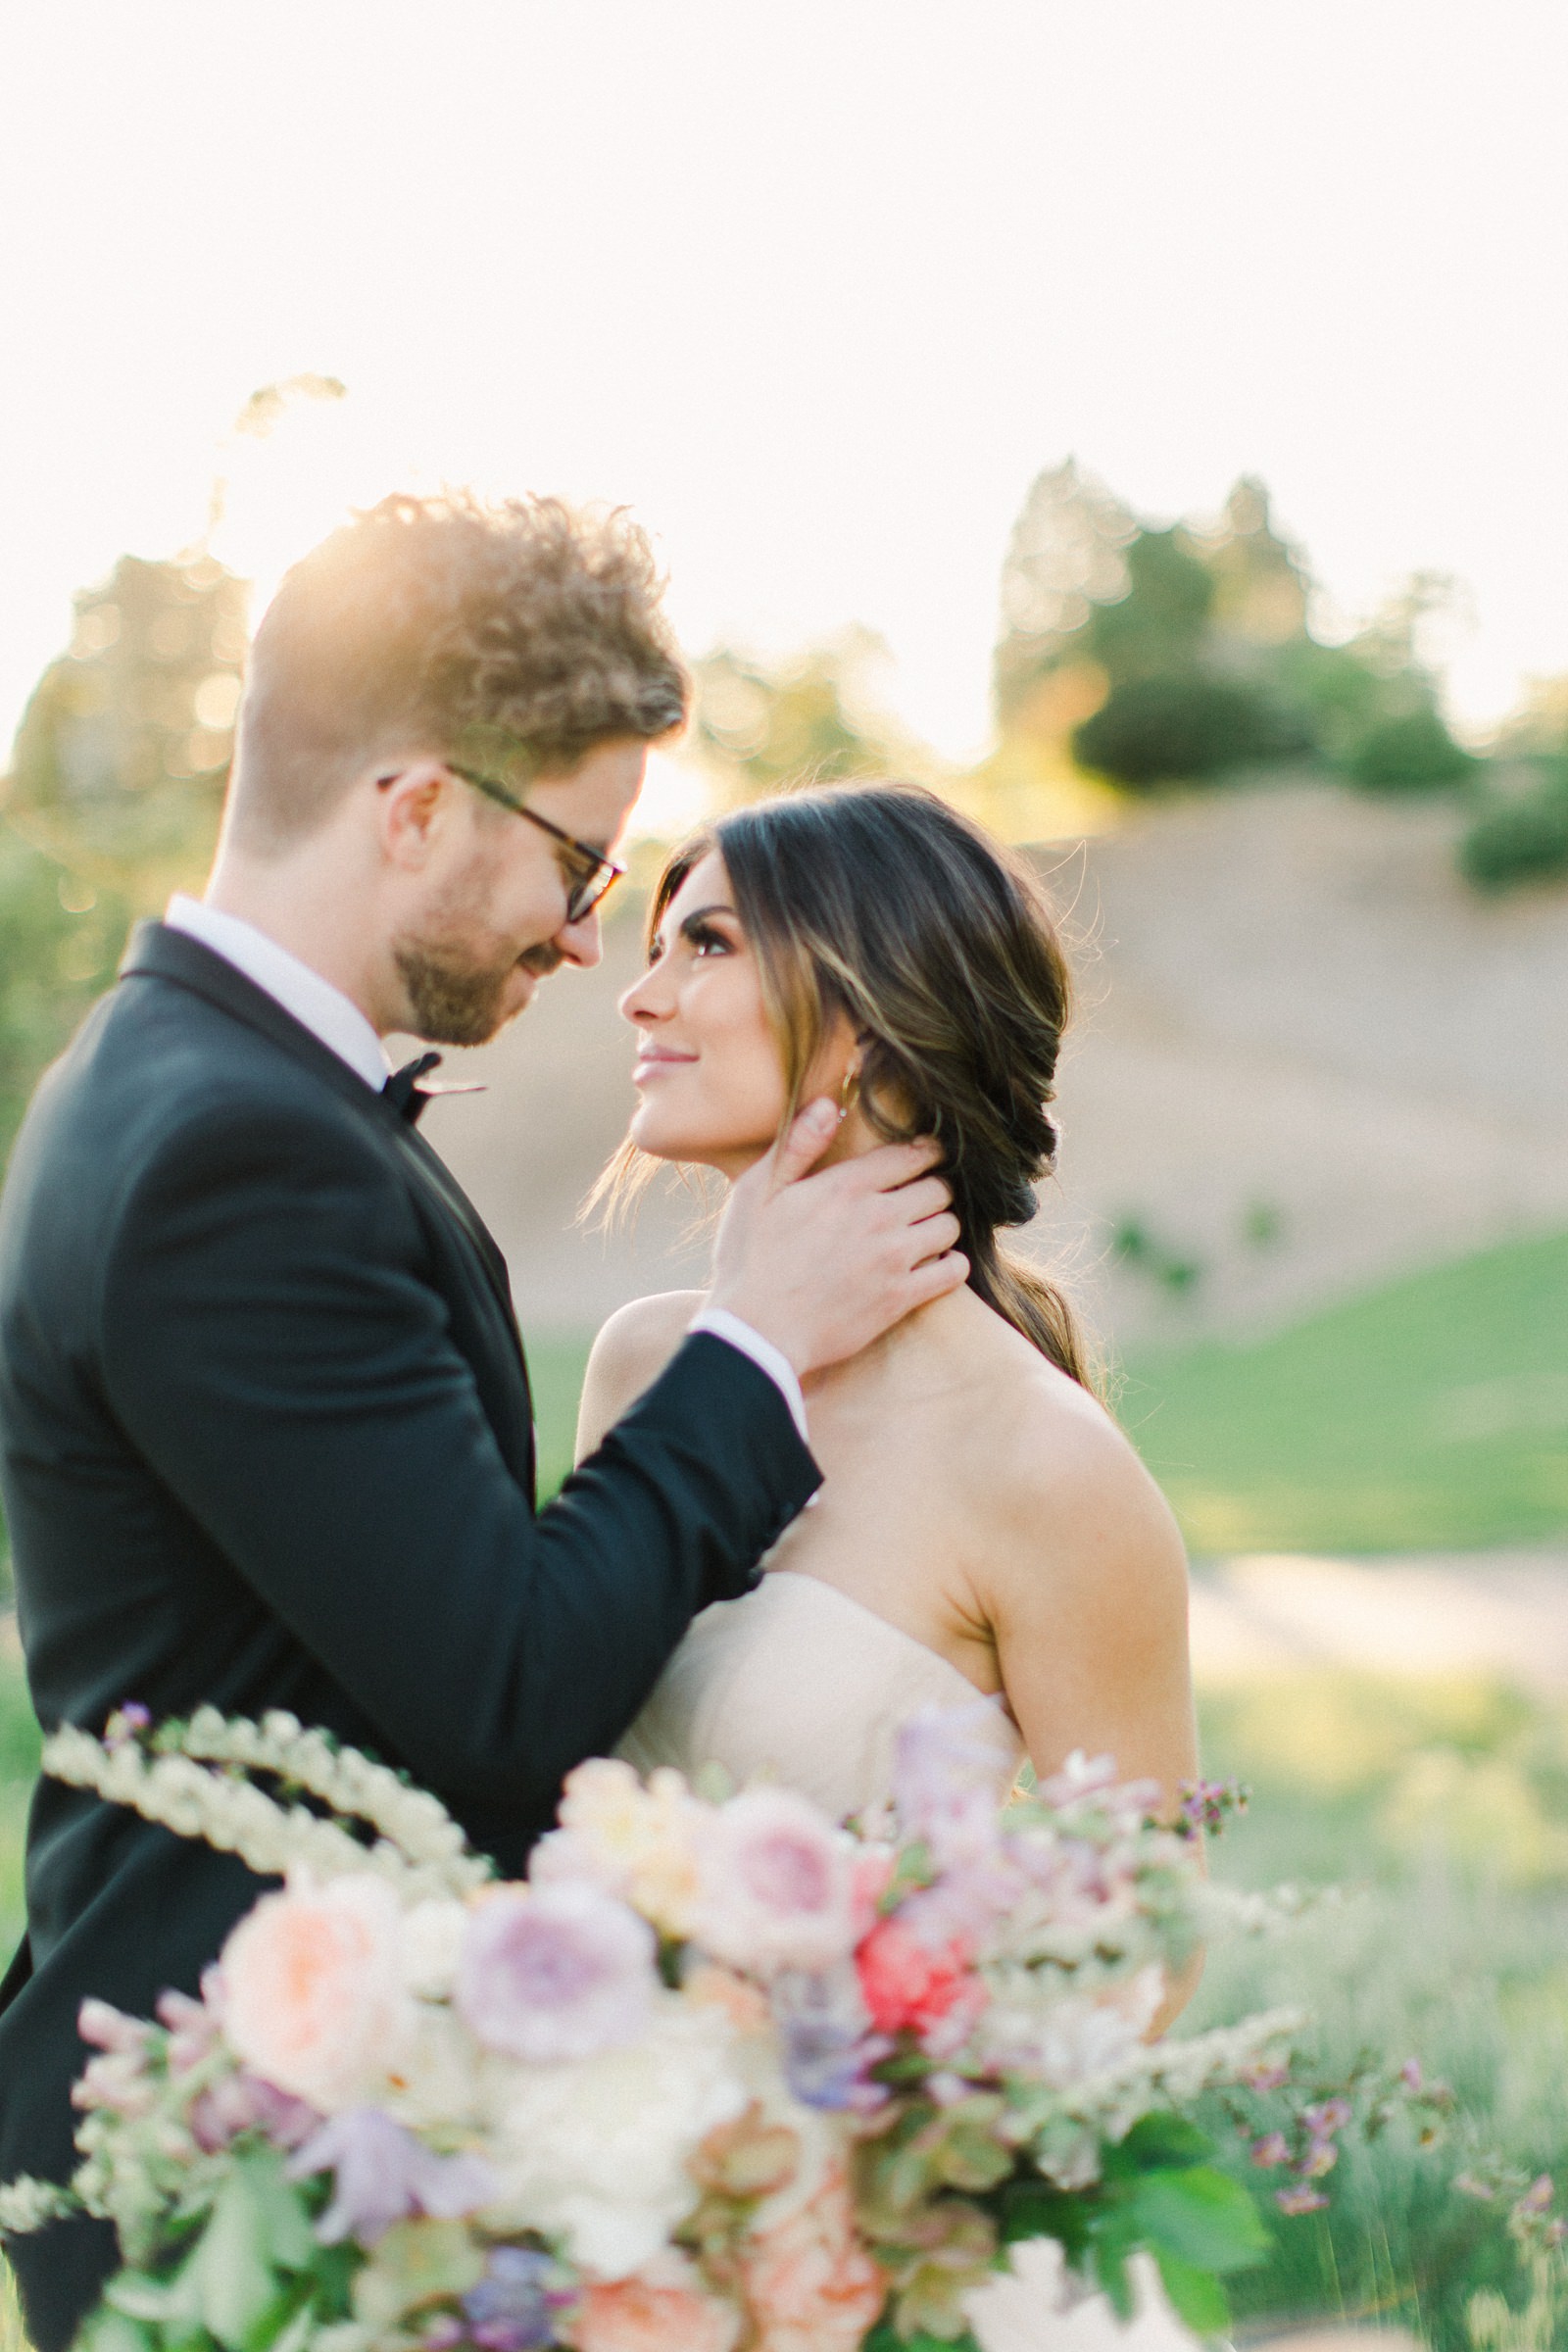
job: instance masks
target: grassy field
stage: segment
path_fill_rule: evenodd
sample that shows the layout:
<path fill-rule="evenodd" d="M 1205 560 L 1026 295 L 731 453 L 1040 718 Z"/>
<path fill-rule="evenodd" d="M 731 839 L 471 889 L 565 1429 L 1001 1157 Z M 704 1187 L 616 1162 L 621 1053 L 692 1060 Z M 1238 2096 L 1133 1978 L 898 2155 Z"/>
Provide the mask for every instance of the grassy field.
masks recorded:
<path fill-rule="evenodd" d="M 1199 1555 L 1252 1550 L 1474 1549 L 1568 1535 L 1568 1234 L 1501 1247 L 1371 1292 L 1252 1346 L 1206 1345 L 1134 1359 L 1124 1366 L 1117 1412 L 1176 1508 L 1191 1548 Z M 529 1343 L 541 1438 L 542 1493 L 552 1492 L 567 1467 L 587 1339 L 562 1333 Z"/>
<path fill-rule="evenodd" d="M 1118 1402 L 1122 1420 L 1171 1498 L 1194 1551 L 1467 1549 L 1544 1540 L 1568 1533 L 1568 1235 L 1500 1247 L 1374 1291 L 1250 1346 L 1208 1345 L 1130 1362 Z"/>

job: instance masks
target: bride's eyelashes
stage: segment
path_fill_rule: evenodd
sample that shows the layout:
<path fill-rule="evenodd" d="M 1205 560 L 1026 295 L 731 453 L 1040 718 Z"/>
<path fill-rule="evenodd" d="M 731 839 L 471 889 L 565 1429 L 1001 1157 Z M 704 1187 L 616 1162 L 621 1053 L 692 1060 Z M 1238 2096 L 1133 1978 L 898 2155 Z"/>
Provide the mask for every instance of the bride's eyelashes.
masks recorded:
<path fill-rule="evenodd" d="M 679 940 L 699 958 L 716 955 L 723 956 L 736 952 L 738 942 L 728 936 L 705 913 L 686 918 L 679 927 Z M 662 935 L 654 938 L 649 951 L 649 968 L 653 968 L 662 960 L 667 951 Z"/>

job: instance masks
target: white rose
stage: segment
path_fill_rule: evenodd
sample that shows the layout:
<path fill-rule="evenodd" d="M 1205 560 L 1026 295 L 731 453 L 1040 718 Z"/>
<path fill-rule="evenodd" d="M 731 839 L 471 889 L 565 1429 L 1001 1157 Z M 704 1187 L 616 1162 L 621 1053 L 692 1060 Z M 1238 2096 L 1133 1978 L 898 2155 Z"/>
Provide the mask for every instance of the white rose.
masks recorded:
<path fill-rule="evenodd" d="M 481 2218 L 494 2230 L 527 2229 L 564 2237 L 572 2258 L 602 2279 L 622 2278 L 653 2258 L 699 2198 L 687 2162 L 709 2132 L 743 2112 L 748 2093 L 733 2065 L 731 2028 L 717 2011 L 691 2009 L 669 1994 L 656 2007 L 653 2028 L 635 2043 L 572 2062 L 531 2067 L 492 2058 L 485 2063 L 491 2136 L 487 2151 L 502 2183 L 502 2196 Z"/>

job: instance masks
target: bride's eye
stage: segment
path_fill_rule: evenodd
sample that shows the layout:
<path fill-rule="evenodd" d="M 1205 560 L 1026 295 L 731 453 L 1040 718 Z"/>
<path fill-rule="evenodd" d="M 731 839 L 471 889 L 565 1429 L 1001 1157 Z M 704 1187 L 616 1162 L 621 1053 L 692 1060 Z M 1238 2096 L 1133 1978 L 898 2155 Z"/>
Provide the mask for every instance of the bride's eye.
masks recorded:
<path fill-rule="evenodd" d="M 705 923 L 696 923 L 687 928 L 685 936 L 696 957 L 702 958 L 714 955 L 727 955 L 732 952 L 732 943 L 720 932 Z"/>

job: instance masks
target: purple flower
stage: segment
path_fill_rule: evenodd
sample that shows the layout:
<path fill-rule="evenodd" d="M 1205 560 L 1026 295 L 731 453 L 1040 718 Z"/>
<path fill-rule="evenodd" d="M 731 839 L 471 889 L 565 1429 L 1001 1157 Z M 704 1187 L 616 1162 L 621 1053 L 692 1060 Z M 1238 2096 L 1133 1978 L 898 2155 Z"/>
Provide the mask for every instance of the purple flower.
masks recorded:
<path fill-rule="evenodd" d="M 805 2104 L 824 2109 L 867 2112 L 886 2103 L 887 2091 L 869 2080 L 869 2068 L 893 2049 L 891 2038 L 873 2034 L 856 1971 L 851 1967 L 819 1975 L 793 1971 L 779 1975 L 771 1988 L 773 2016 L 782 2034 L 785 2075 L 792 2092 Z"/>
<path fill-rule="evenodd" d="M 365 2246 L 374 2245 L 394 2224 L 418 2213 L 436 2219 L 459 2219 L 494 2199 L 498 2186 L 490 2167 L 476 2155 L 438 2156 L 380 2109 L 358 2106 L 331 2118 L 294 2156 L 286 2169 L 289 2179 L 301 2180 L 329 2170 L 335 2177 L 334 2197 L 317 2225 L 316 2235 L 327 2245 L 352 2237 Z"/>
<path fill-rule="evenodd" d="M 462 2298 L 472 2340 L 490 2352 L 540 2352 L 556 2340 L 556 2314 L 573 2301 L 569 2291 L 562 2291 L 564 2275 L 551 2256 L 535 2249 L 502 2245 L 491 2250 L 485 2278 Z"/>
<path fill-rule="evenodd" d="M 1293 2185 L 1275 2191 L 1275 2203 L 1280 2211 L 1290 2217 L 1298 2217 L 1325 2208 L 1329 2201 L 1325 2195 L 1306 2185 Z"/>
<path fill-rule="evenodd" d="M 1425 2085 L 1423 2068 L 1418 2058 L 1411 2058 L 1405 2062 L 1399 2071 L 1400 2080 L 1410 2093 L 1420 2093 Z"/>
<path fill-rule="evenodd" d="M 1261 2168 L 1271 2168 L 1287 2162 L 1290 2154 L 1289 2145 L 1284 2134 L 1277 2131 L 1259 2137 L 1252 2145 L 1250 2151 L 1251 2163 Z"/>
<path fill-rule="evenodd" d="M 151 1727 L 152 1717 L 149 1709 L 141 1702 L 128 1701 L 122 1703 L 109 1718 L 103 1737 L 105 1745 L 112 1748 L 123 1745 L 138 1739 Z"/>
<path fill-rule="evenodd" d="M 1339 2095 L 1303 2108 L 1301 2120 L 1314 2137 L 1326 2137 L 1342 2130 L 1352 2120 L 1352 2110 L 1349 2102 Z"/>
<path fill-rule="evenodd" d="M 1545 2212 L 1551 2204 L 1554 2192 L 1553 2182 L 1550 2175 L 1543 2174 L 1524 2191 L 1513 2209 L 1517 2215 L 1536 2215 Z"/>
<path fill-rule="evenodd" d="M 577 2059 L 635 2040 L 648 2021 L 656 1985 L 656 1940 L 651 1927 L 627 1906 L 585 1883 L 558 1883 L 522 1892 L 497 1894 L 474 1910 L 466 1929 L 457 1977 L 456 2007 L 480 2043 L 513 2057 L 536 2063 Z"/>
<path fill-rule="evenodd" d="M 979 1698 L 971 1704 L 924 1707 L 909 1717 L 897 1735 L 893 1782 L 895 1803 L 904 1837 L 923 1841 L 940 1867 L 983 1859 L 998 1843 L 1001 1796 L 998 1753 L 994 1740 L 981 1735 L 994 1722 L 994 1702 Z"/>

